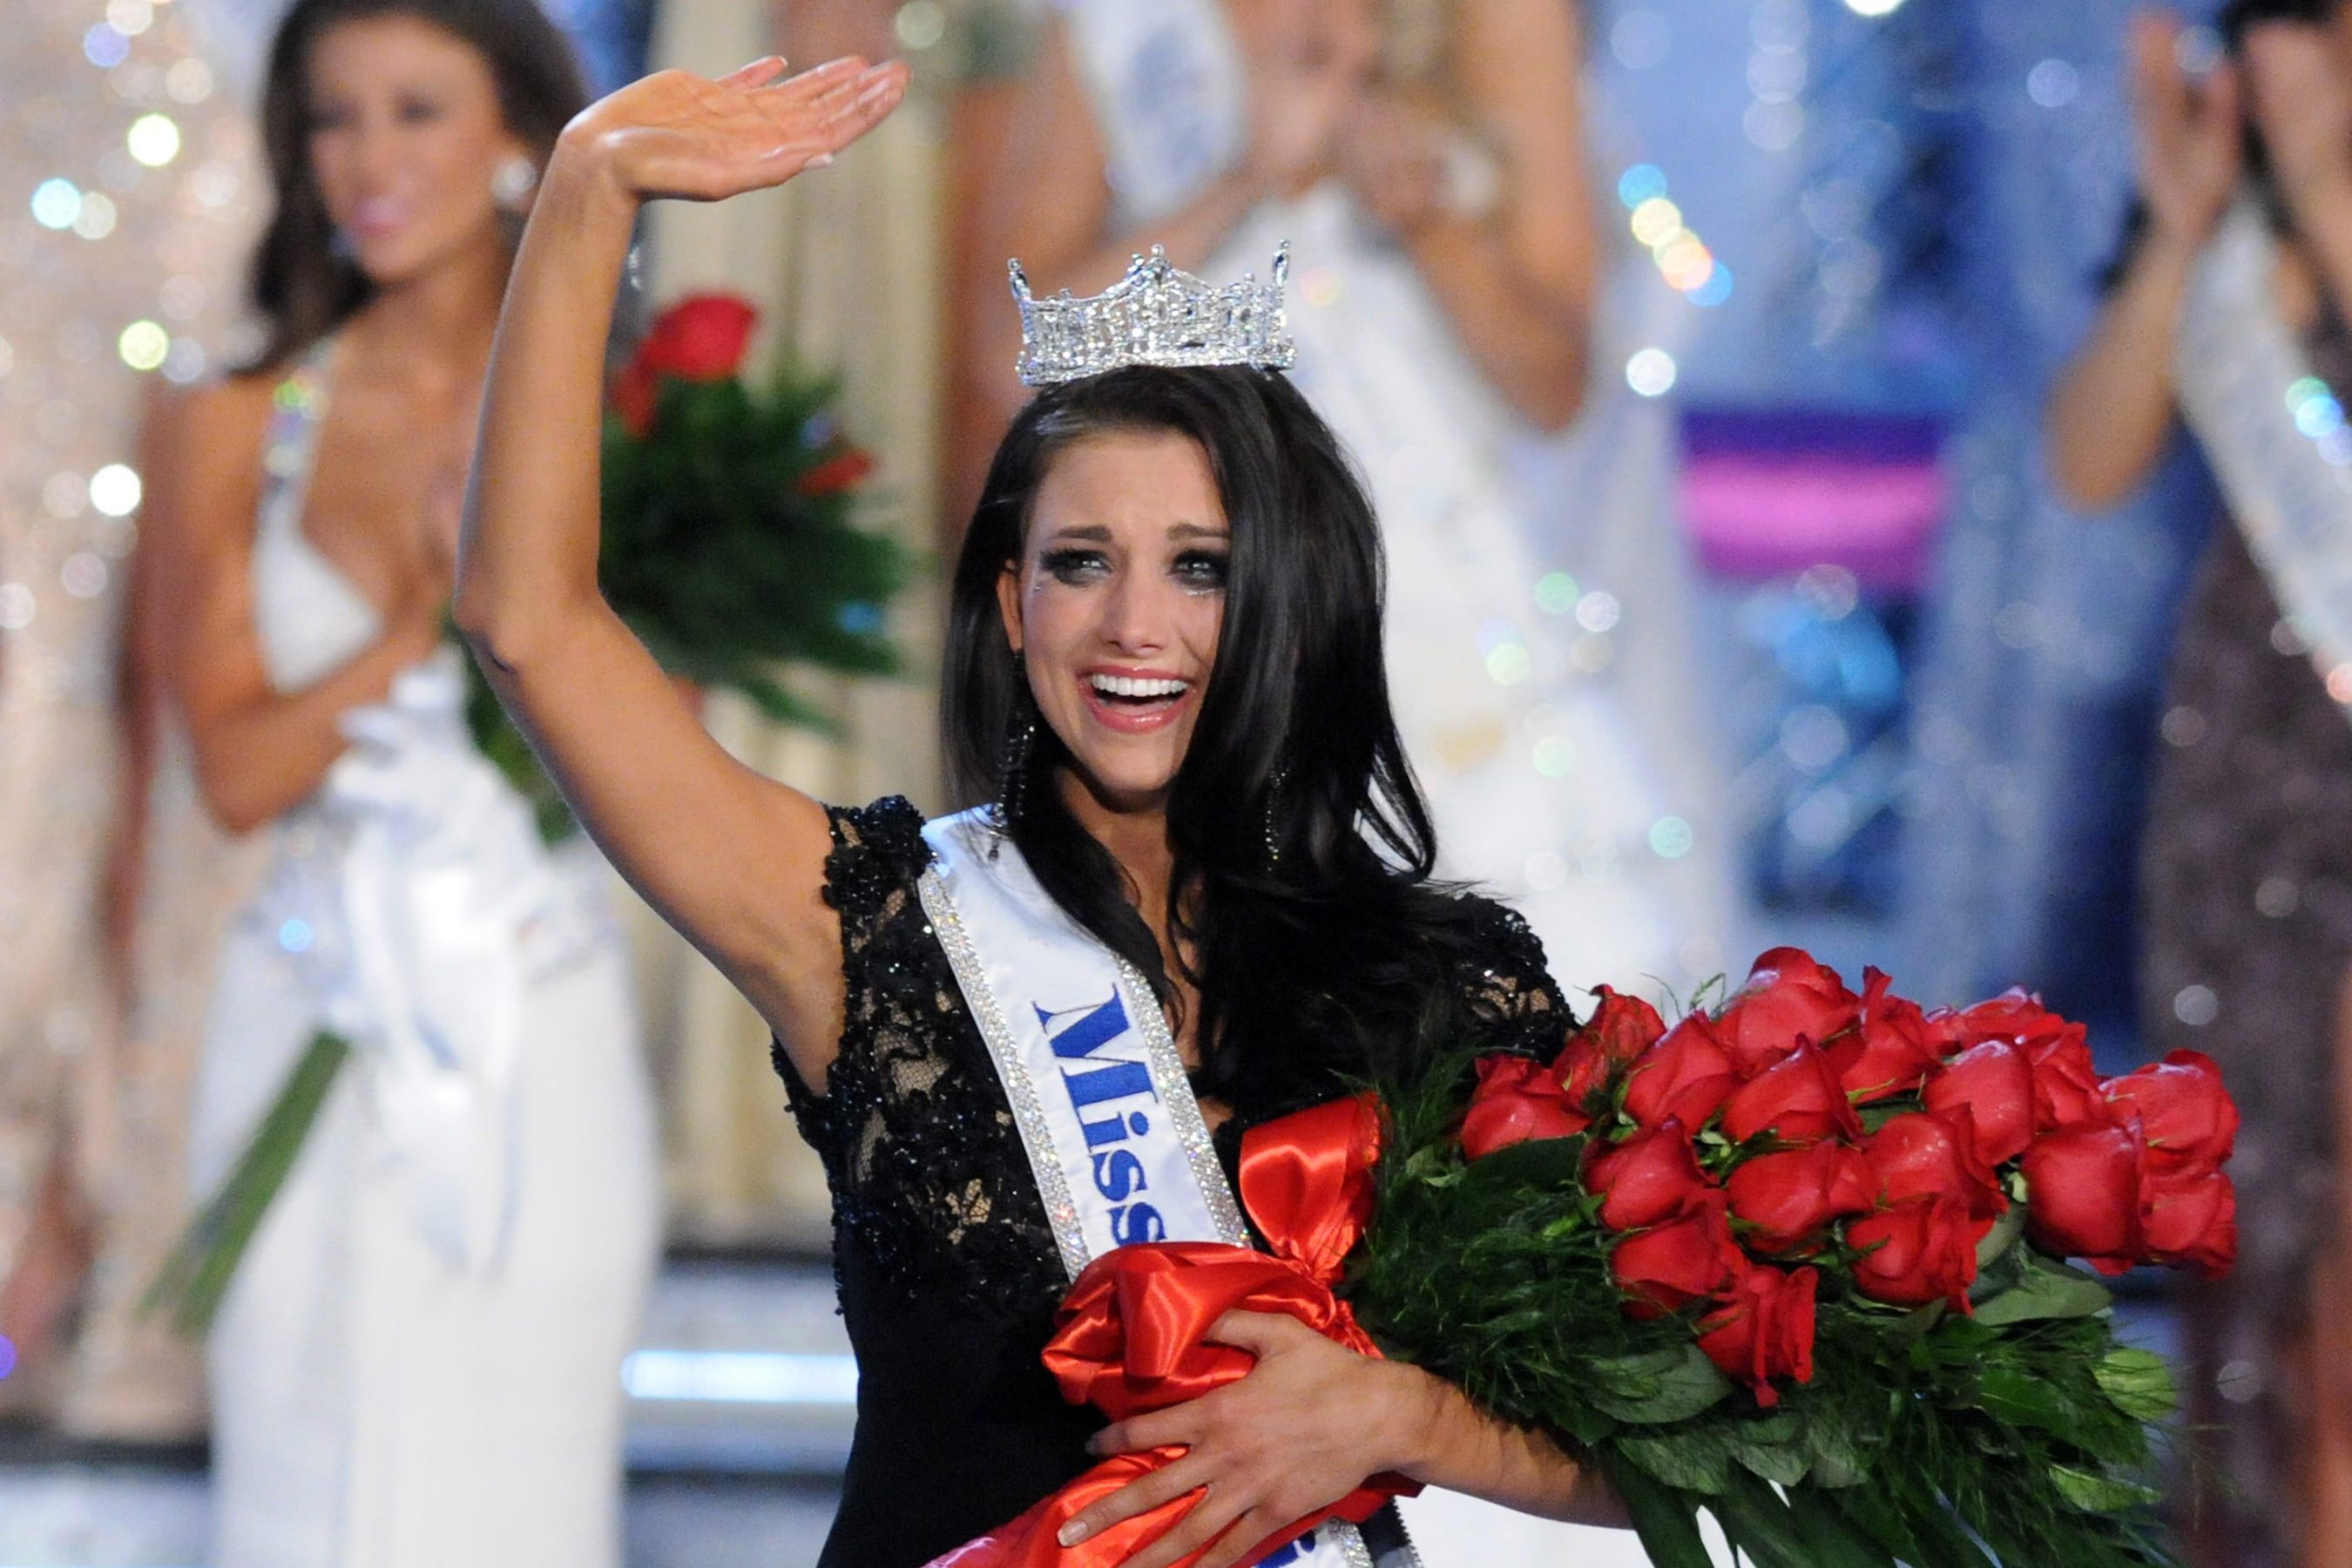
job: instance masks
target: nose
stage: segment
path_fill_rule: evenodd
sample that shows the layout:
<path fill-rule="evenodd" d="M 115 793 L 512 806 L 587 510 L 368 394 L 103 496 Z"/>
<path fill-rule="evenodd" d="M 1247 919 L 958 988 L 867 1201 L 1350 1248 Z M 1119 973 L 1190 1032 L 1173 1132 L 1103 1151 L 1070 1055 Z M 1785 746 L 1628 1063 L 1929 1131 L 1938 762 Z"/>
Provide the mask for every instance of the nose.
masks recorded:
<path fill-rule="evenodd" d="M 1114 581 L 1104 600 L 1099 634 L 1105 644 L 1125 657 L 1139 657 L 1166 648 L 1172 641 L 1173 597 L 1179 590 L 1152 573 L 1121 572 Z"/>

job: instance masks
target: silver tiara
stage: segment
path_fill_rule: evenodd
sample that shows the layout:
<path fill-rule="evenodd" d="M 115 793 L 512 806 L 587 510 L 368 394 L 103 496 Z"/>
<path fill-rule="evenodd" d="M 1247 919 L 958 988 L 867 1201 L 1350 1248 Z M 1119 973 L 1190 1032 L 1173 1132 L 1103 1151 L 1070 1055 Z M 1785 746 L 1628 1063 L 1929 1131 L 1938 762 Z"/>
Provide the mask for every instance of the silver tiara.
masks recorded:
<path fill-rule="evenodd" d="M 1035 299 L 1017 258 L 1008 263 L 1012 289 L 1023 315 L 1024 345 L 1016 371 L 1024 385 L 1044 386 L 1131 365 L 1170 366 L 1246 365 L 1263 369 L 1286 369 L 1296 357 L 1283 307 L 1288 247 L 1286 241 L 1276 252 L 1269 283 L 1262 286 L 1247 272 L 1240 281 L 1219 288 L 1174 267 L 1157 245 L 1148 258 L 1137 255 L 1120 281 L 1095 298 L 1074 299 L 1066 289 L 1047 300 Z"/>

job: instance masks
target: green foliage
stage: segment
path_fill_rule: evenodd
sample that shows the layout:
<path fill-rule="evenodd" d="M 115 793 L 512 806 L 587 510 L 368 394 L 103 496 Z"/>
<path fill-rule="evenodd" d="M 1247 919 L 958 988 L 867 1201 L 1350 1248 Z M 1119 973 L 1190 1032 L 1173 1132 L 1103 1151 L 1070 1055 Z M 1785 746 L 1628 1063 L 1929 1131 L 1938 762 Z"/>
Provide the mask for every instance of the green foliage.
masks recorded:
<path fill-rule="evenodd" d="M 858 526 L 865 487 L 843 473 L 863 456 L 838 432 L 834 415 L 839 383 L 787 368 L 758 396 L 735 379 L 697 383 L 664 378 L 652 426 L 642 438 L 608 416 L 603 439 L 600 582 L 608 603 L 670 673 L 704 688 L 737 690 L 775 721 L 832 731 L 833 721 L 791 690 L 779 671 L 788 664 L 853 674 L 895 674 L 900 661 L 885 631 L 885 611 L 913 569 L 908 554 L 892 538 Z M 551 781 L 477 672 L 468 714 L 478 743 L 534 806 L 544 836 L 558 839 L 575 826 Z"/>
<path fill-rule="evenodd" d="M 2159 1359 L 2115 1342 L 2105 1285 L 2031 1247 L 2014 1224 L 1987 1238 L 1982 1289 L 1972 1316 L 1938 1306 L 1905 1311 L 1858 1296 L 1833 1247 L 1820 1259 L 1814 1376 L 1765 1410 L 1696 1350 L 1690 1311 L 1640 1323 L 1627 1317 L 1608 1269 L 1612 1238 L 1580 1181 L 1586 1136 L 1528 1142 L 1466 1163 L 1457 1135 L 1475 1075 L 1475 1046 L 1451 1045 L 1422 1055 L 1435 1065 L 1412 1081 L 1381 1087 L 1389 1119 L 1371 1223 L 1348 1286 L 1358 1316 L 1393 1354 L 1426 1366 L 1504 1418 L 1548 1429 L 1609 1475 L 1660 1568 L 1702 1568 L 1708 1561 L 1693 1521 L 1704 1508 L 1759 1568 L 2155 1568 L 2170 1563 L 2149 1521 L 2149 1425 L 2171 1413 L 2172 1387 Z M 1462 1040 L 1447 1020 L 1431 1019 L 1433 1039 Z"/>

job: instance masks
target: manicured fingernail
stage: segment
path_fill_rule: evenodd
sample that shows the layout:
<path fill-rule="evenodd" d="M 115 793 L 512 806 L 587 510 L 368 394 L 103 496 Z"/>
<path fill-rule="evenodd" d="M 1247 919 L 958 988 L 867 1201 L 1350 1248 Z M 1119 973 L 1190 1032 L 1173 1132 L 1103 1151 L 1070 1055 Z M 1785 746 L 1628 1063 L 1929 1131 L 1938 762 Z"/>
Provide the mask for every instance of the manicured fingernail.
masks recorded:
<path fill-rule="evenodd" d="M 1090 1532 L 1088 1527 L 1081 1521 L 1074 1519 L 1064 1525 L 1057 1533 L 1057 1542 L 1064 1547 L 1075 1546 L 1087 1539 Z"/>
<path fill-rule="evenodd" d="M 829 166 L 835 161 L 831 153 L 821 153 L 809 160 L 803 166 L 804 169 L 818 169 Z"/>

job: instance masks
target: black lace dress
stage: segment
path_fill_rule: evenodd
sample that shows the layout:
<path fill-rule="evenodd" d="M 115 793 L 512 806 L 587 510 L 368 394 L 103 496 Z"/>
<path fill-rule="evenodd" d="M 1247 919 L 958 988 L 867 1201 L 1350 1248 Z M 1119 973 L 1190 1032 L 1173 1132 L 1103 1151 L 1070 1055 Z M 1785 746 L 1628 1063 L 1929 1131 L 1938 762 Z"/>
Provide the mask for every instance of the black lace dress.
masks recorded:
<path fill-rule="evenodd" d="M 915 889 L 929 858 L 919 812 L 893 796 L 864 808 L 832 810 L 835 847 L 827 862 L 826 898 L 841 916 L 847 1005 L 843 1040 L 821 1097 L 803 1084 L 780 1049 L 775 1057 L 802 1132 L 823 1156 L 833 1194 L 839 1300 L 860 1370 L 856 1428 L 838 1514 L 821 1560 L 824 1568 L 914 1568 L 1015 1516 L 1088 1467 L 1084 1441 L 1102 1422 L 1091 1410 L 1066 1405 L 1038 1360 L 1067 1280 L 1006 1099 Z M 1460 978 L 1462 992 L 1501 1049 L 1549 1050 L 1558 1044 L 1569 1010 L 1544 968 L 1540 945 L 1516 913 L 1483 904 L 1485 964 Z M 1243 1131 L 1300 1105 L 1236 1106 L 1216 1140 L 1232 1177 Z"/>

